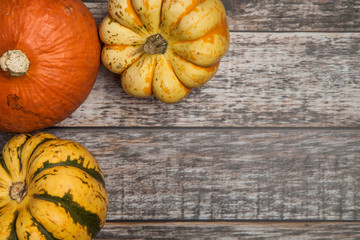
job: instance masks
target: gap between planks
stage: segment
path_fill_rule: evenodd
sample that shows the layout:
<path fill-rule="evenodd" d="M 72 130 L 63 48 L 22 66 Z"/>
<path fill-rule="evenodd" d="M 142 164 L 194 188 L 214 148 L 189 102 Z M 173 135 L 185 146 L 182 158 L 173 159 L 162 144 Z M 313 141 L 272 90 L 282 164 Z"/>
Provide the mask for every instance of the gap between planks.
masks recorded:
<path fill-rule="evenodd" d="M 107 223 L 96 239 L 98 240 L 105 239 L 136 239 L 208 239 L 285 239 L 289 240 L 294 239 L 358 239 L 360 236 L 360 224 L 357 222 L 269 222 L 179 222 L 169 222 L 163 223 L 153 222 L 149 223 L 135 222 L 119 222 L 117 223 Z"/>

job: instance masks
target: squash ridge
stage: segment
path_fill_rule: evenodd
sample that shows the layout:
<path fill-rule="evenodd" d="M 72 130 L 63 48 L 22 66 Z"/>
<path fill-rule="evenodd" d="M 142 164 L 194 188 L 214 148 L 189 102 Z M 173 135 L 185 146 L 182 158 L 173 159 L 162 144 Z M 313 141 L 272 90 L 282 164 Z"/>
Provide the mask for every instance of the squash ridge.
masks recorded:
<path fill-rule="evenodd" d="M 78 158 L 80 159 L 75 159 L 71 160 L 69 155 L 66 161 L 65 161 L 54 163 L 49 163 L 49 161 L 44 161 L 42 167 L 37 168 L 37 169 L 32 176 L 30 180 L 32 181 L 39 174 L 43 171 L 50 168 L 60 166 L 64 166 L 75 167 L 85 172 L 95 179 L 98 182 L 104 187 L 105 187 L 105 181 L 101 173 L 94 168 L 87 168 L 83 166 L 84 158 L 82 157 Z M 77 160 L 81 160 L 79 164 Z"/>
<path fill-rule="evenodd" d="M 29 139 L 31 138 L 31 135 L 27 134 L 25 136 L 26 138 L 24 142 L 17 148 L 17 152 L 19 163 L 19 171 L 21 172 L 23 167 L 21 155 L 22 150 L 24 146 L 28 140 Z"/>
<path fill-rule="evenodd" d="M 8 238 L 8 240 L 17 240 L 16 227 L 16 223 L 19 212 L 17 211 L 15 211 L 14 214 L 14 219 L 10 226 L 11 229 L 10 234 Z"/>
<path fill-rule="evenodd" d="M 9 170 L 2 156 L 0 154 L 0 164 L 3 169 L 7 172 L 9 176 L 11 175 Z"/>
<path fill-rule="evenodd" d="M 93 237 L 101 230 L 101 220 L 98 215 L 87 210 L 82 206 L 78 203 L 73 200 L 73 197 L 70 192 L 65 193 L 63 197 L 53 196 L 47 193 L 47 191 L 43 190 L 44 193 L 40 194 L 34 194 L 33 197 L 37 199 L 43 200 L 54 203 L 58 206 L 60 205 L 64 210 L 70 214 L 75 223 L 79 223 L 80 225 L 85 226 L 88 233 Z"/>
<path fill-rule="evenodd" d="M 31 217 L 31 220 L 36 227 L 42 235 L 44 235 L 47 240 L 61 240 L 56 238 L 52 235 L 52 233 L 47 230 L 33 215 L 30 211 L 30 209 L 29 208 L 29 213 Z"/>
<path fill-rule="evenodd" d="M 46 142 L 53 140 L 55 140 L 50 138 L 46 138 L 44 139 L 36 145 L 36 146 L 33 150 L 29 157 L 27 165 L 28 168 L 31 164 L 39 155 L 34 157 L 34 159 L 32 159 L 33 156 L 36 151 L 40 146 Z"/>

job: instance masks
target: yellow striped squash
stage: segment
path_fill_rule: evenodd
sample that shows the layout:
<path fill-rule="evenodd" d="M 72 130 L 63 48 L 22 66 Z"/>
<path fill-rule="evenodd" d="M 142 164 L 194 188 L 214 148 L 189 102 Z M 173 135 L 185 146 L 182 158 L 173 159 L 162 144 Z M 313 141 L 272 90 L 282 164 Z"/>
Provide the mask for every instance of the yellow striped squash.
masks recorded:
<path fill-rule="evenodd" d="M 34 135 L 26 134 L 17 135 L 8 141 L 3 149 L 0 159 L 0 239 L 4 240 L 47 239 L 78 239 L 93 239 L 103 226 L 106 220 L 108 201 L 103 174 L 96 160 L 90 152 L 77 142 L 59 139 L 49 133 L 39 133 Z"/>
<path fill-rule="evenodd" d="M 221 0 L 108 0 L 108 15 L 104 18 L 99 27 L 99 35 L 104 44 L 101 55 L 102 62 L 106 68 L 115 73 L 121 74 L 121 83 L 125 92 L 133 96 L 141 98 L 153 95 L 162 102 L 173 103 L 180 101 L 193 89 L 203 85 L 214 76 L 218 69 L 220 61 L 229 47 L 229 31 L 226 19 L 226 12 Z"/>

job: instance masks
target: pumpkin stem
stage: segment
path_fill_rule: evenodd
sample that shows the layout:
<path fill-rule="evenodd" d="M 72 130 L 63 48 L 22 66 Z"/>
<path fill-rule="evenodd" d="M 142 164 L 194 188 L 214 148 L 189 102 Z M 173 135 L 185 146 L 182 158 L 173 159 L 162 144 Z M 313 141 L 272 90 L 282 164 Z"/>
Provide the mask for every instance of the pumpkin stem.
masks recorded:
<path fill-rule="evenodd" d="M 164 54 L 166 51 L 168 43 L 162 36 L 162 35 L 158 33 L 159 34 L 150 35 L 152 36 L 148 37 L 146 42 L 143 47 L 145 52 L 149 53 L 150 54 Z"/>
<path fill-rule="evenodd" d="M 0 57 L 0 66 L 3 71 L 9 71 L 11 76 L 20 76 L 25 75 L 27 71 L 30 63 L 26 55 L 20 50 L 10 50 L 6 52 Z"/>
<path fill-rule="evenodd" d="M 10 188 L 10 195 L 11 199 L 15 200 L 19 203 L 21 202 L 26 195 L 27 194 L 27 190 L 26 183 L 24 182 L 15 182 Z"/>

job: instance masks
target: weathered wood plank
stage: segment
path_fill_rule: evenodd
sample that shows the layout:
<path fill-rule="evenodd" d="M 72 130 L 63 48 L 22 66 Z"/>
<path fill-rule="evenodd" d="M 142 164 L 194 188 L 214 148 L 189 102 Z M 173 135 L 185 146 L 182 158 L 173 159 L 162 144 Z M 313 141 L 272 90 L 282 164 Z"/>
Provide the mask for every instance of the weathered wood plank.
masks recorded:
<path fill-rule="evenodd" d="M 109 194 L 109 207 L 108 220 L 247 220 L 360 220 L 360 130 L 343 130 L 301 129 L 297 130 L 275 129 L 128 129 L 60 129 L 49 129 L 58 137 L 71 139 L 80 142 L 94 154 L 103 169 L 106 179 L 106 187 Z M 0 134 L 0 142 L 2 146 L 10 138 L 11 134 Z"/>
<path fill-rule="evenodd" d="M 107 223 L 96 238 L 98 240 L 125 239 L 194 239 L 199 240 L 204 239 L 208 240 L 215 239 L 282 239 L 290 240 L 309 239 L 315 240 L 348 239 L 360 239 L 360 222 L 351 222 L 347 223 L 341 222 L 299 222 L 293 223 L 271 222 L 182 222 L 140 223 L 126 222 L 124 223 Z"/>
<path fill-rule="evenodd" d="M 95 87 L 86 102 L 70 117 L 57 126 L 119 126 L 124 127 L 135 126 L 154 126 L 201 127 L 205 126 L 232 127 L 265 127 L 356 127 L 360 126 L 360 48 L 360 33 L 233 33 L 231 35 L 231 44 L 228 52 L 222 61 L 217 75 L 204 86 L 194 90 L 180 103 L 171 105 L 163 104 L 152 97 L 147 99 L 139 99 L 126 95 L 121 87 L 119 75 L 111 73 L 102 66 Z"/>
<path fill-rule="evenodd" d="M 360 2 L 355 0 L 318 0 L 314 1 L 284 0 L 263 0 L 259 1 L 249 0 L 222 0 L 227 11 L 229 28 L 233 31 L 359 31 L 360 27 Z M 86 0 L 85 3 L 92 13 L 98 24 L 107 14 L 107 0 Z"/>

